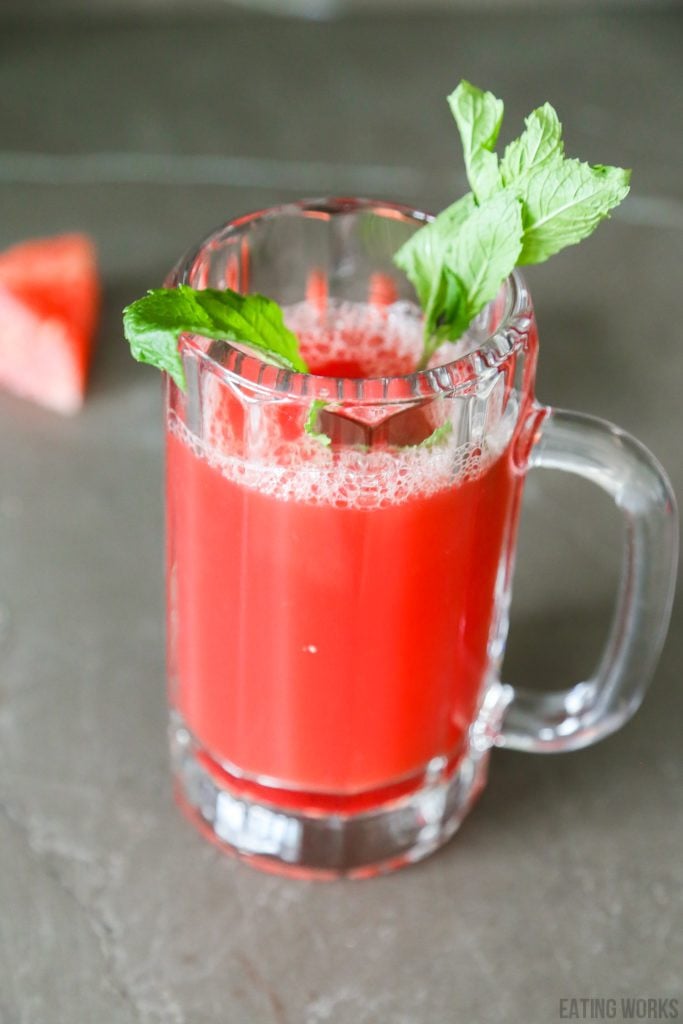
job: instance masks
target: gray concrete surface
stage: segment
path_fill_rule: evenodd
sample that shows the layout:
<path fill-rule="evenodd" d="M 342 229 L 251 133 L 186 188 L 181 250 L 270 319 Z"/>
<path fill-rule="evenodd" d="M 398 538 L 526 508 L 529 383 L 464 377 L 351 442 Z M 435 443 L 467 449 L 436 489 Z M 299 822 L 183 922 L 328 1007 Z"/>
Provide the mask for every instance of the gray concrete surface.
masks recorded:
<path fill-rule="evenodd" d="M 652 15 L 438 16 L 321 25 L 247 18 L 37 25 L 0 23 L 0 243 L 79 227 L 97 240 L 107 293 L 88 406 L 68 421 L 0 395 L 0 1016 L 2 1024 L 453 1024 L 542 1024 L 559 1020 L 562 997 L 673 997 L 683 1017 L 681 673 L 683 638 L 680 604 L 649 699 L 629 727 L 590 751 L 552 758 L 496 753 L 486 794 L 454 842 L 417 868 L 367 883 L 304 884 L 263 876 L 222 856 L 194 833 L 173 807 L 166 759 L 162 592 L 162 460 L 159 379 L 127 357 L 118 322 L 123 304 L 158 282 L 178 254 L 214 223 L 279 198 L 330 191 L 369 193 L 439 208 L 462 189 L 457 147 L 443 98 L 459 77 L 469 77 L 507 98 L 509 134 L 531 107 L 550 97 L 562 114 L 570 151 L 634 168 L 633 198 L 593 240 L 529 273 L 543 335 L 539 395 L 546 402 L 603 414 L 640 436 L 665 464 L 681 493 L 681 266 L 683 262 L 681 16 Z M 569 683 L 590 669 L 609 618 L 618 544 L 614 514 L 588 487 L 532 475 L 527 490 L 506 676 L 541 688 Z"/>

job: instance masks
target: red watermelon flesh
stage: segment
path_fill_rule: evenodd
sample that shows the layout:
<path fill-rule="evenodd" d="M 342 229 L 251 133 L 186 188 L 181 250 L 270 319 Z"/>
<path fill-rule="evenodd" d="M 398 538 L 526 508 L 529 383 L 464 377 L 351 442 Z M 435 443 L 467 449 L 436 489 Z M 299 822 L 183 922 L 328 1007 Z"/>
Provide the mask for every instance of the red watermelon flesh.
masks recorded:
<path fill-rule="evenodd" d="M 94 245 L 84 234 L 70 234 L 51 238 L 26 241 L 0 253 L 0 385 L 62 413 L 77 412 L 83 401 L 99 309 L 100 289 Z"/>

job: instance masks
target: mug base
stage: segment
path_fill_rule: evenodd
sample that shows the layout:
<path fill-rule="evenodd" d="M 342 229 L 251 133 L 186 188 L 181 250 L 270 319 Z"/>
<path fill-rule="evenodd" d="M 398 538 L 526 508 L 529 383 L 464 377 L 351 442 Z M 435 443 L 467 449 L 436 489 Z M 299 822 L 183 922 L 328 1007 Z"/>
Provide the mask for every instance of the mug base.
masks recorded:
<path fill-rule="evenodd" d="M 363 878 L 386 873 L 416 862 L 437 850 L 452 837 L 484 787 L 487 776 L 490 744 L 481 742 L 480 730 L 455 762 L 436 757 L 416 781 L 355 800 L 360 809 L 352 810 L 354 799 L 290 793 L 232 775 L 201 748 L 177 713 L 172 713 L 170 725 L 171 756 L 177 802 L 195 826 L 216 845 L 257 868 L 282 875 L 306 879 Z"/>

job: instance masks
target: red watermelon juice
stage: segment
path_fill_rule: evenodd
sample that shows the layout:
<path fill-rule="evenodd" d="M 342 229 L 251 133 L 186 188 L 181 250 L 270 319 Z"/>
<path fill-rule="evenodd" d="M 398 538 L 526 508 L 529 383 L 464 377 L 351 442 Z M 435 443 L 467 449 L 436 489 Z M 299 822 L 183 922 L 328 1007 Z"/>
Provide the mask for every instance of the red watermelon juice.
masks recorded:
<path fill-rule="evenodd" d="M 519 481 L 507 445 L 496 451 L 460 451 L 451 437 L 436 445 L 381 446 L 377 451 L 329 450 L 299 429 L 265 461 L 243 455 L 229 428 L 215 433 L 215 443 L 200 441 L 171 413 L 167 437 L 171 701 L 209 762 L 231 777 L 340 801 L 421 778 L 433 758 L 456 761 L 474 717 L 486 678 L 498 569 Z M 383 345 L 354 327 L 333 338 L 301 332 L 301 346 L 313 373 L 363 377 Z M 381 352 L 386 374 L 401 370 L 405 354 Z"/>

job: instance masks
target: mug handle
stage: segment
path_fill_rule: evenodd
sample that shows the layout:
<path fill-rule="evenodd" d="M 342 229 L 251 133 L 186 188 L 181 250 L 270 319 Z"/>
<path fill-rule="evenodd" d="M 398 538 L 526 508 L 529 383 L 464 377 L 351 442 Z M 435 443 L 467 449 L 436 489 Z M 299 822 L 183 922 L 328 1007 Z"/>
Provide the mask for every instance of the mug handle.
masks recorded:
<path fill-rule="evenodd" d="M 547 409 L 539 428 L 539 408 L 533 413 L 536 429 L 528 467 L 561 470 L 583 477 L 606 491 L 622 513 L 624 526 L 623 556 L 616 606 L 605 649 L 592 677 L 565 690 L 539 693 L 504 685 L 506 710 L 494 743 L 501 747 L 539 753 L 565 752 L 591 745 L 620 728 L 639 707 L 655 667 L 665 637 L 670 616 L 676 575 L 678 540 L 676 502 L 670 482 L 654 456 L 633 437 L 607 421 L 575 412 Z"/>

